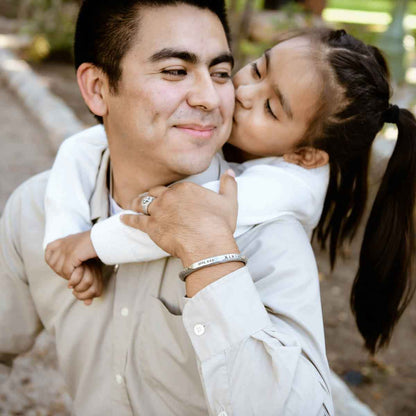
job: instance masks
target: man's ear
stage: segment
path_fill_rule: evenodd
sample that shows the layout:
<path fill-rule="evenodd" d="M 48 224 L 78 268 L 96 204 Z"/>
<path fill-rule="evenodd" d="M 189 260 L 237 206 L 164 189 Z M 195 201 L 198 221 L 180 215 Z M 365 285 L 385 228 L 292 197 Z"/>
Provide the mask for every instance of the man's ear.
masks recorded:
<path fill-rule="evenodd" d="M 311 169 L 323 166 L 329 162 L 329 157 L 328 153 L 320 149 L 315 148 L 311 147 L 302 147 L 294 152 L 285 154 L 283 156 L 284 160 L 290 163 L 293 163 L 307 169 Z"/>
<path fill-rule="evenodd" d="M 107 80 L 104 73 L 94 65 L 90 63 L 82 63 L 77 70 L 77 80 L 83 98 L 88 107 L 93 114 L 103 117 L 107 112 L 107 104 L 105 99 Z"/>

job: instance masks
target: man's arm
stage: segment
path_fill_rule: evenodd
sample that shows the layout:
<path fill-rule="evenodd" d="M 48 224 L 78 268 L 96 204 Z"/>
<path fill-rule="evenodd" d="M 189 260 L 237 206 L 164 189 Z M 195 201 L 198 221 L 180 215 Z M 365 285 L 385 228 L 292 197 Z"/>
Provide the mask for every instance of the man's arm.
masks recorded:
<path fill-rule="evenodd" d="M 293 216 L 260 225 L 241 236 L 237 244 L 233 237 L 237 209 L 235 181 L 229 175 L 222 175 L 219 195 L 193 184 L 180 184 L 169 189 L 161 187 L 148 191 L 155 199 L 150 206 L 150 216 L 130 216 L 126 222 L 144 231 L 166 251 L 180 258 L 184 266 L 208 257 L 240 251 L 249 258 L 248 268 L 239 263 L 227 263 L 199 269 L 186 278 L 186 293 L 189 299 L 183 310 L 183 322 L 195 350 L 202 383 L 211 415 L 279 415 L 318 416 L 333 413 L 328 383 L 328 366 L 326 361 L 317 269 L 311 247 L 303 227 Z"/>
<path fill-rule="evenodd" d="M 13 360 L 17 355 L 30 349 L 41 329 L 41 325 L 31 296 L 25 272 L 25 268 L 20 247 L 21 229 L 21 207 L 25 185 L 21 185 L 10 198 L 0 220 L 0 373 L 4 375 L 9 372 Z"/>
<path fill-rule="evenodd" d="M 248 267 L 241 268 L 208 285 L 187 301 L 183 313 L 183 321 L 195 350 L 202 382 L 211 414 L 216 415 L 223 411 L 230 415 L 291 415 L 308 416 L 333 414 L 328 378 L 328 368 L 325 353 L 318 276 L 314 257 L 307 237 L 302 227 L 296 220 L 289 218 L 260 226 L 243 236 L 239 241 L 242 252 L 249 257 Z"/>

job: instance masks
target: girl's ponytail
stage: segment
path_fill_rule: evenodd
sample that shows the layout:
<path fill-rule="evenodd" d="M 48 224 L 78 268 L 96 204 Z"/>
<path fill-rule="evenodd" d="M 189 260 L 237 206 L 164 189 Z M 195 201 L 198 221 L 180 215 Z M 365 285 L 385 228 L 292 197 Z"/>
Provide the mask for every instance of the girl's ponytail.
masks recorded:
<path fill-rule="evenodd" d="M 321 217 L 314 234 L 323 249 L 329 245 L 331 267 L 334 266 L 338 252 L 344 242 L 352 240 L 359 226 L 364 213 L 367 200 L 369 163 L 371 150 L 374 140 L 386 122 L 398 125 L 398 138 L 370 214 L 366 227 L 360 254 L 359 268 L 353 285 L 350 302 L 359 329 L 365 340 L 365 346 L 373 354 L 389 342 L 393 329 L 412 297 L 414 290 L 411 277 L 414 252 L 416 248 L 414 211 L 416 195 L 416 118 L 408 111 L 389 104 L 392 92 L 387 62 L 378 48 L 366 44 L 341 30 L 322 28 L 293 35 L 306 36 L 310 39 L 314 57 L 325 81 L 319 107 L 299 145 L 310 145 L 329 153 L 330 179 Z"/>
<path fill-rule="evenodd" d="M 353 286 L 351 296 L 351 305 L 359 329 L 365 340 L 366 348 L 373 354 L 380 348 L 388 343 L 395 325 L 411 299 L 414 289 L 411 277 L 412 263 L 415 247 L 414 211 L 416 194 L 416 119 L 408 110 L 400 109 L 396 106 L 391 106 L 385 113 L 385 122 L 395 122 L 398 127 L 398 139 L 393 153 L 390 159 L 372 208 L 366 227 L 360 254 L 359 268 Z"/>

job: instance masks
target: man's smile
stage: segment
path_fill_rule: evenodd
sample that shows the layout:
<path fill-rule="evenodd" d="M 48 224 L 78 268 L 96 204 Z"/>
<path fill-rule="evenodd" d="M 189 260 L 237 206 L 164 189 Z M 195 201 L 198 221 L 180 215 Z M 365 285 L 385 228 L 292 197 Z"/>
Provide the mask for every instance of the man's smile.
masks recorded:
<path fill-rule="evenodd" d="M 181 124 L 179 125 L 175 125 L 174 127 L 185 133 L 186 133 L 195 137 L 204 138 L 211 138 L 217 126 L 211 125 L 189 124 Z"/>

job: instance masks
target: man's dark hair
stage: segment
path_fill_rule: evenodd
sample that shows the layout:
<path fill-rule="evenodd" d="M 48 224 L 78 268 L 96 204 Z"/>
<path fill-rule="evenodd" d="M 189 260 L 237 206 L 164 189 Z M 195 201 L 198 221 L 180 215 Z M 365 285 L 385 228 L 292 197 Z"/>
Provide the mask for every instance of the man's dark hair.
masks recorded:
<path fill-rule="evenodd" d="M 75 68 L 86 62 L 91 63 L 99 68 L 108 76 L 110 88 L 113 92 L 117 92 L 118 83 L 122 76 L 120 63 L 125 55 L 129 50 L 139 27 L 139 13 L 141 7 L 159 7 L 183 4 L 188 4 L 203 9 L 207 9 L 217 15 L 221 22 L 229 42 L 229 31 L 224 0 L 199 0 L 195 1 L 187 0 L 84 0 L 80 9 L 76 26 L 74 49 Z M 102 123 L 101 117 L 96 118 Z"/>

